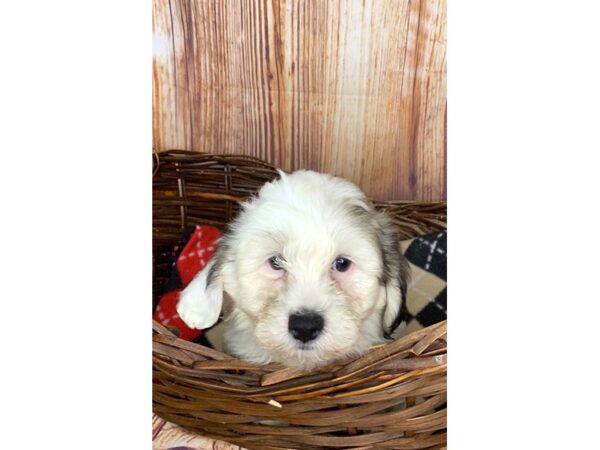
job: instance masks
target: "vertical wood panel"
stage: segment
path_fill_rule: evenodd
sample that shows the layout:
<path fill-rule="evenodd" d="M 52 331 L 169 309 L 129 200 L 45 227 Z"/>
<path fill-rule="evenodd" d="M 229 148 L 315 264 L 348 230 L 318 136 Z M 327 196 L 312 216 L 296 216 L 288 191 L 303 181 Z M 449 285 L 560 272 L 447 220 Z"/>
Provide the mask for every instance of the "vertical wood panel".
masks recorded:
<path fill-rule="evenodd" d="M 445 198 L 446 26 L 446 0 L 311 0 L 154 0 L 153 131 L 155 150 L 178 148 L 196 151 L 249 154 L 266 160 L 287 170 L 306 168 L 329 172 L 355 181 L 374 199 L 440 200 Z"/>

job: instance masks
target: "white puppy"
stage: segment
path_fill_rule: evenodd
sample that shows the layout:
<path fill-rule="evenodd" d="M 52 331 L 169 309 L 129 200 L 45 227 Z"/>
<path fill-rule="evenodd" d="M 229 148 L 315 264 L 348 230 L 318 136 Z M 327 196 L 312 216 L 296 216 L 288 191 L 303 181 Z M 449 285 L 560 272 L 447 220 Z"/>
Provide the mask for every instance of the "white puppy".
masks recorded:
<path fill-rule="evenodd" d="M 342 358 L 363 353 L 372 345 L 383 342 L 399 324 L 408 275 L 408 264 L 400 252 L 397 231 L 387 215 L 376 211 L 358 187 L 343 179 L 310 171 L 297 171 L 290 175 L 280 172 L 280 178 L 264 185 L 256 197 L 242 205 L 242 211 L 221 239 L 215 257 L 192 281 L 182 293 L 177 309 L 180 316 L 192 328 L 207 328 L 216 323 L 223 307 L 226 312 L 224 338 L 226 351 L 242 359 L 260 364 L 274 361 L 304 371 Z"/>

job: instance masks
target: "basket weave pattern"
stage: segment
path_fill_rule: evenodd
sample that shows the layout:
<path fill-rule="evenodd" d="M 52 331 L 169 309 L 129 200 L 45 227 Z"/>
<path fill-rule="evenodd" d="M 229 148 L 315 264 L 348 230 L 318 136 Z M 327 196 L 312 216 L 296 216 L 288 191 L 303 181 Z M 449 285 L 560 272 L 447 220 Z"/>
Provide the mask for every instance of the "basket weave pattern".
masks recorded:
<path fill-rule="evenodd" d="M 215 350 L 180 339 L 163 326 L 153 321 L 153 409 L 159 416 L 205 436 L 228 441 L 250 449 L 312 449 L 316 448 L 389 449 L 408 449 L 443 448 L 446 444 L 446 390 L 447 358 L 446 321 L 417 331 L 392 342 L 375 347 L 362 357 L 342 362 L 305 374 L 275 364 L 256 366 Z M 153 287 L 156 295 L 166 286 L 170 253 L 187 226 L 198 224 L 212 225 L 222 228 L 239 212 L 239 203 L 254 193 L 266 182 L 278 176 L 277 171 L 270 165 L 251 157 L 200 154 L 180 151 L 168 151 L 156 155 L 153 183 Z M 404 239 L 446 228 L 446 204 L 442 203 L 389 202 L 376 204 L 377 208 L 386 209 L 393 217 Z"/>

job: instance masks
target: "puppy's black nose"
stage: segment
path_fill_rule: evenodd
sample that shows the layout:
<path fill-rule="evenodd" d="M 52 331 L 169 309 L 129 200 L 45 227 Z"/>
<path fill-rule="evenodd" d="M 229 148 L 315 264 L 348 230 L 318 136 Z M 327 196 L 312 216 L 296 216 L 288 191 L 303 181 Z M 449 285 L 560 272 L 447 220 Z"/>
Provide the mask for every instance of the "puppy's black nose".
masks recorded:
<path fill-rule="evenodd" d="M 324 326 L 324 318 L 319 314 L 312 311 L 304 311 L 290 315 L 288 323 L 288 328 L 293 337 L 303 342 L 307 342 L 316 338 L 322 330 Z"/>

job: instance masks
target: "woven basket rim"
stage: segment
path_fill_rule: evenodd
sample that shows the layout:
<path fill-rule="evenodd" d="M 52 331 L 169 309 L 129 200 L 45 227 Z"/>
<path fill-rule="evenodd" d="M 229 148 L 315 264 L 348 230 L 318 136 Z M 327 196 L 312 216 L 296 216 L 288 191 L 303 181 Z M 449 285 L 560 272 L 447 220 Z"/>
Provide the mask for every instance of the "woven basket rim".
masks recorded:
<path fill-rule="evenodd" d="M 211 359 L 219 361 L 240 362 L 240 366 L 244 366 L 247 370 L 251 370 L 268 374 L 283 371 L 300 374 L 301 373 L 287 367 L 280 363 L 273 362 L 266 364 L 258 364 L 244 361 L 234 356 L 221 351 L 204 346 L 201 344 L 188 341 L 179 337 L 170 329 L 153 319 L 152 324 L 153 332 L 168 337 L 170 341 L 175 341 L 187 349 L 190 345 L 198 346 L 208 350 L 203 352 L 207 359 Z M 327 371 L 332 367 L 336 367 L 352 361 L 356 365 L 362 362 L 369 365 L 373 360 L 373 355 L 382 356 L 384 355 L 383 349 L 392 343 L 396 342 L 398 346 L 405 343 L 414 340 L 414 336 L 434 332 L 440 336 L 445 336 L 447 331 L 447 319 L 436 323 L 382 344 L 371 346 L 367 352 L 357 357 L 337 362 L 315 369 L 316 372 Z"/>
<path fill-rule="evenodd" d="M 324 448 L 442 448 L 446 442 L 447 320 L 402 336 L 396 340 L 375 346 L 359 357 L 336 362 L 307 373 L 301 373 L 277 363 L 262 365 L 251 364 L 233 356 L 180 338 L 165 326 L 153 320 L 153 409 L 159 416 L 201 435 L 235 443 L 249 449 Z M 219 210 L 232 218 L 237 203 L 245 199 L 266 179 L 277 176 L 276 168 L 259 159 L 248 155 L 212 154 L 173 149 L 153 153 L 153 183 L 160 186 L 154 195 L 153 220 L 154 235 L 166 242 L 176 238 L 184 225 L 195 220 L 206 211 L 212 215 L 202 220 L 226 223 Z M 424 229 L 440 230 L 447 228 L 446 201 L 432 202 L 397 200 L 388 202 L 374 201 L 374 205 L 402 217 L 405 234 L 413 236 Z M 284 429 L 260 423 L 267 418 L 287 421 L 290 425 Z M 385 412 L 388 406 L 404 404 L 399 412 Z"/>

